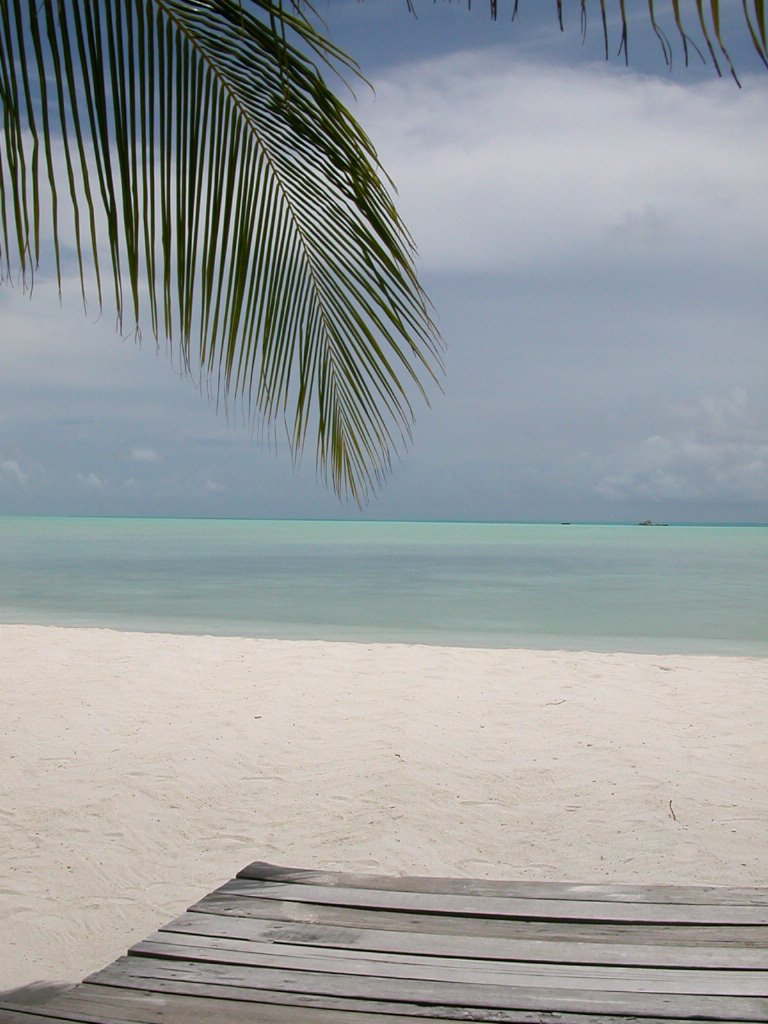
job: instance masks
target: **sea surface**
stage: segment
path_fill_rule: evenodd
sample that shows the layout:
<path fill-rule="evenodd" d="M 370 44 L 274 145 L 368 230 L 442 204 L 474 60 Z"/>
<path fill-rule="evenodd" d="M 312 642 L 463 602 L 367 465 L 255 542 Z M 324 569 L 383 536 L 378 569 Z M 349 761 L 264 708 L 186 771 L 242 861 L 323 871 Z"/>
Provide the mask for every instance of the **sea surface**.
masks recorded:
<path fill-rule="evenodd" d="M 0 622 L 109 627 L 137 631 L 490 647 L 745 655 L 768 655 L 768 528 L 760 527 L 573 525 L 9 517 L 0 519 Z"/>

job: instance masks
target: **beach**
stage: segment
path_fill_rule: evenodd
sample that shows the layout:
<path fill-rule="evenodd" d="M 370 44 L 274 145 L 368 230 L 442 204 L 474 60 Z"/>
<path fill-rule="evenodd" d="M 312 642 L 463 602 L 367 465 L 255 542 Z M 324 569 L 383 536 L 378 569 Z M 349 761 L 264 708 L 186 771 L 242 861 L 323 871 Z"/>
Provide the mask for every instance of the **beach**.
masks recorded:
<path fill-rule="evenodd" d="M 623 654 L 269 640 L 122 632 L 107 629 L 0 625 L 0 821 L 2 860 L 0 883 L 0 991 L 36 982 L 73 981 L 104 965 L 255 859 L 296 866 L 380 872 L 594 882 L 768 885 L 768 690 L 765 658 Z"/>

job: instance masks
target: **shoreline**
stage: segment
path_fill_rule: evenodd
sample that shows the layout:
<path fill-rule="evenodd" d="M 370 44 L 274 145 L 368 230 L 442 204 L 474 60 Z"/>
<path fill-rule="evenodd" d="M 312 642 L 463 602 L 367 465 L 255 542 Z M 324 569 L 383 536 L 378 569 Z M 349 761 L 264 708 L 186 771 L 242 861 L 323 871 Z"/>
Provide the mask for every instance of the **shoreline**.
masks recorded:
<path fill-rule="evenodd" d="M 632 654 L 289 640 L 120 632 L 109 628 L 1 625 L 0 820 L 2 859 L 0 894 L 1 990 L 37 981 L 75 981 L 111 960 L 255 858 L 294 866 L 404 874 L 454 875 L 584 882 L 768 885 L 764 852 L 768 827 L 768 693 L 764 658 L 754 656 Z"/>
<path fill-rule="evenodd" d="M 252 635 L 242 632 L 230 632 L 190 631 L 189 625 L 172 628 L 126 627 L 109 623 L 69 623 L 1 620 L 0 628 L 34 628 L 55 630 L 90 631 L 140 636 L 153 636 L 183 639 L 187 638 L 272 643 L 346 645 L 370 648 L 420 648 L 465 651 L 529 652 L 604 656 L 602 655 L 684 658 L 724 658 L 768 661 L 768 642 L 753 640 L 742 642 L 738 651 L 732 649 L 733 641 L 719 639 L 705 641 L 700 638 L 687 638 L 683 641 L 672 641 L 667 637 L 592 637 L 578 644 L 572 636 L 558 636 L 548 645 L 543 646 L 539 643 L 503 644 L 488 643 L 488 637 L 483 637 L 484 643 L 460 642 L 450 643 L 441 635 L 436 639 L 372 638 L 368 635 L 339 637 Z M 691 648 L 706 643 L 710 649 Z M 626 644 L 616 647 L 617 640 L 626 640 Z M 571 642 L 570 647 L 557 641 Z M 671 648 L 664 649 L 664 644 L 670 644 Z M 605 640 L 603 645 L 596 641 Z"/>

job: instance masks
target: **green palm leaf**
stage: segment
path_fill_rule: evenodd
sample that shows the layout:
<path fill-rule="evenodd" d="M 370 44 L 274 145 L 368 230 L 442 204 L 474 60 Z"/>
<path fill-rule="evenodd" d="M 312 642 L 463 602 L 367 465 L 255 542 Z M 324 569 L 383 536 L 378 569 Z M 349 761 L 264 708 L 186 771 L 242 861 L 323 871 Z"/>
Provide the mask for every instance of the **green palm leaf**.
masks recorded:
<path fill-rule="evenodd" d="M 682 0 L 668 0 L 668 4 L 658 5 L 667 7 L 681 42 L 686 66 L 692 49 L 705 61 L 704 50 L 708 51 L 717 75 L 722 75 L 721 60 L 739 83 L 721 28 L 720 0 Z M 623 53 L 625 62 L 629 63 L 629 20 L 626 0 L 591 0 L 574 0 L 571 5 L 562 0 L 555 0 L 557 16 L 561 30 L 565 29 L 565 12 L 567 8 L 577 9 L 582 35 L 586 37 L 590 11 L 599 10 L 606 59 L 610 59 L 611 45 L 609 26 L 609 14 L 616 16 L 620 27 L 618 53 Z M 768 42 L 766 32 L 765 0 L 741 0 L 742 13 L 747 31 L 756 52 L 764 64 L 768 67 Z M 671 68 L 673 59 L 673 49 L 667 34 L 662 30 L 657 19 L 657 5 L 655 0 L 646 0 L 646 15 L 659 42 L 665 62 Z M 518 17 L 522 4 L 521 0 L 509 0 L 508 8 L 514 21 Z M 498 0 L 488 0 L 491 17 L 497 19 L 503 4 Z M 416 13 L 416 0 L 406 0 L 409 9 Z M 693 39 L 691 31 L 697 31 L 701 40 L 701 47 Z M 472 7 L 472 0 L 467 0 L 468 8 Z"/>
<path fill-rule="evenodd" d="M 66 250 L 73 249 L 85 300 L 91 281 L 100 307 L 111 290 L 120 328 L 147 320 L 155 337 L 175 339 L 185 368 L 201 372 L 223 399 L 240 398 L 274 430 L 283 423 L 295 454 L 315 435 L 319 468 L 337 490 L 361 501 L 382 481 L 394 453 L 409 436 L 413 415 L 411 399 L 440 368 L 439 340 L 414 270 L 412 242 L 399 219 L 371 143 L 322 78 L 329 66 L 356 73 L 356 67 L 310 21 L 312 6 L 301 0 L 1 0 L 0 5 L 0 279 L 20 276 L 31 286 L 48 234 L 60 288 Z M 688 56 L 690 12 L 719 73 L 717 51 L 731 64 L 721 29 L 719 1 L 670 0 L 669 11 Z M 767 62 L 764 0 L 742 0 L 743 16 L 756 51 Z M 647 12 L 669 62 L 672 50 L 649 0 Z M 615 0 L 626 57 L 628 32 L 625 0 Z M 607 0 L 597 0 L 608 56 Z M 582 31 L 586 31 L 587 0 L 580 0 Z M 491 15 L 498 15 L 498 0 L 490 0 Z"/>
<path fill-rule="evenodd" d="M 29 284 L 41 257 L 41 210 L 50 203 L 54 263 L 61 284 L 64 244 L 71 237 L 84 289 L 92 275 L 99 305 L 110 280 L 120 325 L 147 319 L 155 336 L 176 339 L 185 367 L 201 369 L 221 397 L 241 397 L 274 428 L 284 423 L 294 452 L 300 452 L 310 431 L 317 436 L 317 462 L 337 491 L 361 501 L 379 484 L 412 424 L 411 397 L 439 367 L 439 340 L 414 271 L 412 243 L 396 212 L 371 143 L 323 79 L 318 62 L 355 71 L 351 61 L 333 47 L 295 5 L 267 0 L 8 0 L 0 6 L 0 93 L 4 128 L 0 158 L 0 255 L 4 277 L 13 277 L 16 263 Z"/>

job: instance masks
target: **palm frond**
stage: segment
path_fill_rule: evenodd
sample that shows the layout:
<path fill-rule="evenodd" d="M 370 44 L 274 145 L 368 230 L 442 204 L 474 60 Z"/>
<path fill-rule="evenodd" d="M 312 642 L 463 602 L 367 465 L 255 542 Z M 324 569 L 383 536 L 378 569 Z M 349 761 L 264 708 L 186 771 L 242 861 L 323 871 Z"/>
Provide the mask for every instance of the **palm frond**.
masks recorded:
<path fill-rule="evenodd" d="M 720 0 L 670 0 L 668 5 L 675 28 L 679 35 L 686 66 L 691 48 L 704 60 L 704 50 L 708 51 L 717 75 L 722 75 L 721 60 L 725 63 L 738 85 L 738 78 L 721 27 Z M 624 55 L 625 62 L 629 63 L 629 23 L 626 0 L 615 0 L 611 6 L 604 0 L 593 0 L 592 6 L 587 0 L 578 0 L 578 11 L 582 36 L 586 36 L 589 11 L 598 8 L 604 43 L 605 58 L 609 60 L 611 53 L 611 42 L 608 29 L 609 6 L 617 13 L 620 31 L 617 52 Z M 766 21 L 765 0 L 742 0 L 742 12 L 745 25 L 754 48 L 763 63 L 768 67 L 768 41 L 766 35 Z M 671 68 L 673 58 L 673 50 L 670 40 L 658 22 L 655 0 L 647 0 L 647 14 L 653 31 L 659 42 L 665 63 Z M 565 0 L 555 0 L 560 30 L 565 30 L 564 8 L 569 6 Z M 505 6 L 497 0 L 488 0 L 491 18 L 496 20 Z M 512 21 L 518 18 L 522 4 L 521 0 L 508 0 Z M 416 13 L 415 0 L 406 0 L 409 9 Z M 701 47 L 694 42 L 693 31 L 700 35 Z M 472 7 L 472 0 L 467 0 L 468 9 Z M 692 22 L 696 28 L 689 28 Z"/>
<path fill-rule="evenodd" d="M 413 415 L 411 398 L 440 367 L 440 343 L 413 266 L 413 250 L 370 141 L 323 79 L 323 64 L 354 72 L 354 63 L 325 38 L 299 4 L 262 0 L 8 0 L 0 5 L 0 97 L 4 127 L 0 147 L 0 266 L 6 279 L 19 272 L 29 284 L 42 257 L 41 209 L 50 204 L 53 263 L 61 283 L 65 242 L 75 250 L 85 296 L 91 274 L 99 304 L 110 289 L 122 330 L 147 320 L 155 336 L 175 340 L 187 369 L 199 367 L 222 396 L 243 398 L 250 410 L 275 428 L 284 423 L 294 452 L 316 431 L 318 465 L 337 491 L 362 502 L 386 475 L 393 454 L 408 439 Z"/>

